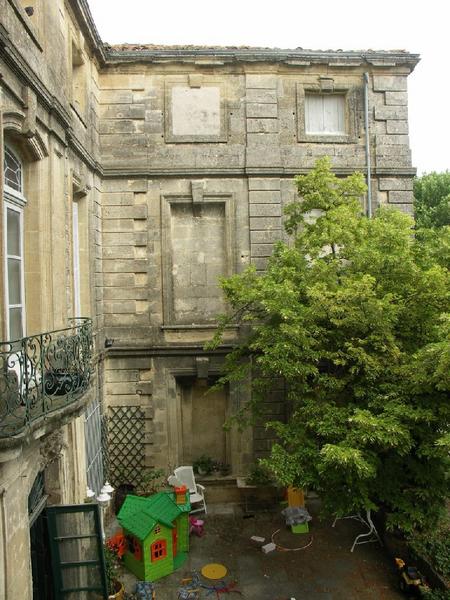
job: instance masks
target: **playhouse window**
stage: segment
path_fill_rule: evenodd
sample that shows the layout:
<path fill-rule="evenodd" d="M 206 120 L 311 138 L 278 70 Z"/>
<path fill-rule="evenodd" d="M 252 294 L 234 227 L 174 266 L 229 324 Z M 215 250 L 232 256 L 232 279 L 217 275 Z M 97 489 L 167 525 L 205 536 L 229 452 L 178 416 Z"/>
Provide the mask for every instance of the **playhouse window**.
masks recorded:
<path fill-rule="evenodd" d="M 151 558 L 152 562 L 163 559 L 167 556 L 167 544 L 165 540 L 159 540 L 154 542 L 151 546 Z"/>
<path fill-rule="evenodd" d="M 157 525 L 154 530 L 154 534 L 159 534 L 161 531 L 161 527 L 158 525 Z"/>

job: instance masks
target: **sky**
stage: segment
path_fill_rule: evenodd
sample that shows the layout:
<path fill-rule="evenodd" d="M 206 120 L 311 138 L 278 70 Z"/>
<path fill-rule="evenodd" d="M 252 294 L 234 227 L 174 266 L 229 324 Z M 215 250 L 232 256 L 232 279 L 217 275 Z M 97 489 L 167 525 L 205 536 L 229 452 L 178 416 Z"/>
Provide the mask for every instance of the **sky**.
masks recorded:
<path fill-rule="evenodd" d="M 408 79 L 410 140 L 413 164 L 417 169 L 419 175 L 425 172 L 450 170 L 450 36 L 448 24 L 450 20 L 450 4 L 445 0 L 429 0 L 425 2 L 410 0 L 379 0 L 372 2 L 361 0 L 295 0 L 227 0 L 223 2 L 200 0 L 129 0 L 122 2 L 115 0 L 88 0 L 96 24 L 103 41 L 111 44 L 132 43 L 256 46 L 286 48 L 359 50 L 363 49 L 384 50 L 402 49 L 421 55 L 421 60 Z"/>

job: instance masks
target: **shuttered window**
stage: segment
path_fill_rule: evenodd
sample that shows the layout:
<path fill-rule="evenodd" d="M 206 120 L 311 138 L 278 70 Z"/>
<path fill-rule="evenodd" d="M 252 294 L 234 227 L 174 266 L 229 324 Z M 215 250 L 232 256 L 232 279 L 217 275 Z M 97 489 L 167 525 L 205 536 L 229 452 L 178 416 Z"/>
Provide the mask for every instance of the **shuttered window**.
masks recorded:
<path fill-rule="evenodd" d="M 346 133 L 345 126 L 345 96 L 336 94 L 307 94 L 305 97 L 305 130 L 306 134 L 322 135 L 342 135 Z"/>

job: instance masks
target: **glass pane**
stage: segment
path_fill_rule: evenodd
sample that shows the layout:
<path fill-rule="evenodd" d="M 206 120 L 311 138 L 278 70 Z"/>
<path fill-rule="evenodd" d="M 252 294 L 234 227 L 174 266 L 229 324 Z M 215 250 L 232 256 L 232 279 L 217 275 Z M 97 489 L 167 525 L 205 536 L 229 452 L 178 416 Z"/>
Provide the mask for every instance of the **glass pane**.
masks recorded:
<path fill-rule="evenodd" d="M 56 514 L 56 522 L 57 534 L 58 536 L 71 535 L 73 536 L 78 535 L 88 535 L 96 533 L 95 521 L 93 512 L 75 512 L 71 513 Z"/>
<path fill-rule="evenodd" d="M 17 259 L 8 258 L 8 278 L 9 300 L 9 305 L 21 304 L 21 261 Z"/>
<path fill-rule="evenodd" d="M 21 256 L 20 243 L 20 213 L 16 211 L 11 209 L 7 209 L 7 253 L 10 255 Z"/>
<path fill-rule="evenodd" d="M 63 589 L 91 588 L 102 589 L 101 571 L 99 565 L 93 566 L 65 567 L 61 569 L 62 581 L 62 585 Z"/>
<path fill-rule="evenodd" d="M 305 128 L 307 133 L 323 133 L 323 97 L 320 95 L 308 95 L 305 99 Z"/>
<path fill-rule="evenodd" d="M 345 134 L 345 97 L 342 95 L 330 95 L 312 94 L 305 97 L 305 129 L 307 133 L 318 134 Z"/>
<path fill-rule="evenodd" d="M 22 308 L 10 308 L 9 311 L 9 340 L 15 340 L 19 339 L 23 337 L 22 312 Z"/>
<path fill-rule="evenodd" d="M 86 560 L 98 560 L 99 556 L 98 541 L 96 536 L 92 538 L 88 538 L 65 540 L 61 541 L 59 546 L 60 558 L 62 562 L 70 563 L 70 562 Z"/>
<path fill-rule="evenodd" d="M 344 128 L 344 111 L 345 101 L 343 96 L 337 95 L 333 95 L 331 96 L 324 96 L 324 128 L 326 132 L 335 133 L 345 133 Z"/>
<path fill-rule="evenodd" d="M 18 192 L 22 192 L 22 167 L 20 162 L 16 156 L 7 148 L 5 148 L 4 159 L 4 172 L 5 184 Z"/>

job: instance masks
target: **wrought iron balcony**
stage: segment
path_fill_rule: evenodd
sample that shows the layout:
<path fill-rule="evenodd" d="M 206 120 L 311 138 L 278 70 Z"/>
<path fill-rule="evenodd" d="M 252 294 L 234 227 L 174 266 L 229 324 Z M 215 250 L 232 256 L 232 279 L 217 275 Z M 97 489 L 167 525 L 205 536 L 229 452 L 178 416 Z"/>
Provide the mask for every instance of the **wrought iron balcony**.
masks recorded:
<path fill-rule="evenodd" d="M 73 326 L 64 329 L 47 332 L 13 341 L 0 342 L 0 439 L 16 435 L 29 428 L 31 424 L 55 411 L 63 408 L 77 401 L 89 385 L 91 373 L 92 339 L 92 320 L 87 318 L 73 319 Z"/>

